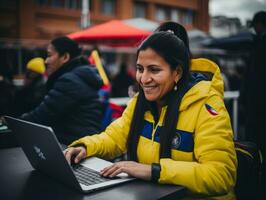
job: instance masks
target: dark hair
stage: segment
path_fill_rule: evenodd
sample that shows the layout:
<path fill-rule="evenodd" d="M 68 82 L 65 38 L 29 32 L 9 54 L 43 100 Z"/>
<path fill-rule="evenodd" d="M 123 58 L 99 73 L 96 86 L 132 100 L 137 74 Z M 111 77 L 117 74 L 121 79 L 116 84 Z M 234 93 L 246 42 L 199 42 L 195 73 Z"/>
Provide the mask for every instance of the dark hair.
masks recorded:
<path fill-rule="evenodd" d="M 178 120 L 179 112 L 179 108 L 182 98 L 186 91 L 189 74 L 189 55 L 186 47 L 182 40 L 172 33 L 168 32 L 157 32 L 148 37 L 140 46 L 137 52 L 137 57 L 140 51 L 150 48 L 154 50 L 158 54 L 171 66 L 171 70 L 175 70 L 177 67 L 181 67 L 182 71 L 182 77 L 178 82 L 176 91 L 172 90 L 172 95 L 170 95 L 167 104 L 168 106 L 165 119 L 164 120 L 164 124 L 160 132 L 160 158 L 167 157 L 171 157 L 171 144 L 172 140 L 176 133 L 176 125 Z M 131 123 L 128 141 L 128 159 L 137 161 L 137 147 L 139 139 L 144 123 L 144 114 L 146 109 L 146 105 L 149 103 L 146 99 L 143 90 L 140 88 L 139 94 Z"/>
<path fill-rule="evenodd" d="M 59 54 L 61 56 L 66 53 L 69 53 L 70 57 L 70 59 L 74 58 L 80 55 L 81 54 L 81 50 L 78 45 L 78 43 L 71 39 L 65 36 L 61 36 L 63 37 L 59 37 L 52 40 L 51 43 L 54 47 L 55 49 Z"/>
<path fill-rule="evenodd" d="M 175 22 L 169 21 L 168 21 L 160 24 L 159 27 L 156 28 L 154 32 L 165 31 L 171 31 L 178 37 L 183 41 L 189 52 L 190 57 L 192 57 L 192 56 L 189 45 L 189 38 L 186 29 L 180 24 Z"/>
<path fill-rule="evenodd" d="M 262 25 L 266 26 L 266 11 L 260 11 L 256 13 L 255 14 L 252 20 L 251 25 L 252 26 L 253 26 L 259 23 L 264 24 Z"/>

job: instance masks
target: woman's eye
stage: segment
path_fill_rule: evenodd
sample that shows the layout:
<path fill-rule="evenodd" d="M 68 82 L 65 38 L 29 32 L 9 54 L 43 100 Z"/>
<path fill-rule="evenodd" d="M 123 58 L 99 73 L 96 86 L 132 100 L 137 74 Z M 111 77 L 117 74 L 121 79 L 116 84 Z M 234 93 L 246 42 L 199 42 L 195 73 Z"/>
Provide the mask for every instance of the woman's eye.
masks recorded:
<path fill-rule="evenodd" d="M 143 70 L 143 68 L 139 66 L 136 66 L 136 70 L 140 72 L 144 71 Z"/>
<path fill-rule="evenodd" d="M 156 73 L 160 72 L 161 70 L 158 68 L 153 68 L 152 67 L 151 72 Z"/>

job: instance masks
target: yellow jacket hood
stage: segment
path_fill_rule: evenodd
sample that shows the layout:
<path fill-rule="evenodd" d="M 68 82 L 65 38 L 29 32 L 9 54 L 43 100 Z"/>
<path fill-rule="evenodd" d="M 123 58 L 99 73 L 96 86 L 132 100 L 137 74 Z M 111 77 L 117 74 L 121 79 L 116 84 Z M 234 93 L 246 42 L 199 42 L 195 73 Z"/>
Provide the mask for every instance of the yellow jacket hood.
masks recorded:
<path fill-rule="evenodd" d="M 203 75 L 206 80 L 195 84 L 191 83 L 196 80 L 195 76 L 193 80 L 189 83 L 193 85 L 185 95 L 184 95 L 180 108 L 181 111 L 184 110 L 190 105 L 197 101 L 210 95 L 217 95 L 223 98 L 224 92 L 224 86 L 222 77 L 218 65 L 211 61 L 207 59 L 203 58 L 200 58 L 196 59 L 192 59 L 191 62 L 191 69 L 190 69 L 193 78 L 193 74 L 199 74 Z M 200 84 L 200 91 L 198 88 L 197 84 Z"/>

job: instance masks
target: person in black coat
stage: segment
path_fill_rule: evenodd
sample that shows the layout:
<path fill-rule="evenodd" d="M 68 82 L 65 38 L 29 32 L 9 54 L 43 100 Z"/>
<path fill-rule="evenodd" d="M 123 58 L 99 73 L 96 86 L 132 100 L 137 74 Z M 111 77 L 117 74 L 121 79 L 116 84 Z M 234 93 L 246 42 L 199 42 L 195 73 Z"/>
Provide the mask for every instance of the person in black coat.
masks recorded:
<path fill-rule="evenodd" d="M 12 106 L 15 93 L 15 89 L 14 85 L 13 85 L 11 80 L 6 76 L 4 74 L 2 75 L 0 71 L 0 117 L 6 115 L 13 114 L 12 111 Z"/>
<path fill-rule="evenodd" d="M 263 176 L 262 180 L 266 183 L 266 132 L 265 128 L 266 120 L 266 95 L 265 97 L 266 87 L 265 77 L 266 71 L 266 11 L 260 11 L 254 15 L 251 26 L 252 25 L 256 33 L 254 39 L 250 56 L 250 63 L 246 71 L 244 79 L 244 85 L 241 91 L 240 99 L 243 105 L 245 120 L 245 130 L 246 138 L 256 143 L 260 149 L 263 157 Z"/>
<path fill-rule="evenodd" d="M 19 116 L 24 113 L 30 111 L 39 105 L 42 101 L 46 93 L 45 80 L 45 75 L 44 77 L 45 69 L 44 59 L 40 57 L 37 57 L 32 59 L 28 62 L 26 66 L 26 70 L 24 80 L 24 85 L 16 90 L 14 100 L 13 110 L 12 114 L 16 116 Z"/>
<path fill-rule="evenodd" d="M 127 67 L 126 63 L 123 62 L 120 67 L 120 70 L 118 74 L 116 75 L 112 81 L 112 92 L 111 90 L 112 97 L 128 97 L 128 90 L 129 86 L 133 85 L 135 82 L 134 78 L 128 74 Z"/>
<path fill-rule="evenodd" d="M 46 84 L 47 88 L 47 93 L 40 105 L 33 110 L 20 116 L 22 119 L 52 127 L 55 132 L 57 137 L 61 143 L 68 144 L 77 139 L 84 136 L 97 133 L 101 130 L 101 121 L 102 117 L 101 104 L 98 94 L 99 90 L 104 83 L 93 67 L 88 65 L 87 60 L 80 56 L 81 52 L 76 42 L 66 37 L 60 37 L 51 41 L 47 49 L 48 56 L 45 61 L 47 67 L 48 79 Z"/>

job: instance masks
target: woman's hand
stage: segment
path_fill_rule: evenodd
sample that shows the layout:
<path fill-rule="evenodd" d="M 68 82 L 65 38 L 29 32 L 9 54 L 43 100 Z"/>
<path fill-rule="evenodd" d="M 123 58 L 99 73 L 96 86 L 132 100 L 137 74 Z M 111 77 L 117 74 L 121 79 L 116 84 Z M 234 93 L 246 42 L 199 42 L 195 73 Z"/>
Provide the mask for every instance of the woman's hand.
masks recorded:
<path fill-rule="evenodd" d="M 77 146 L 79 147 L 71 147 L 67 148 L 64 152 L 65 157 L 69 164 L 75 163 L 79 163 L 82 159 L 86 158 L 86 154 L 87 155 L 85 147 L 81 146 Z"/>
<path fill-rule="evenodd" d="M 103 176 L 108 177 L 114 177 L 120 173 L 124 172 L 133 177 L 139 178 L 140 179 L 147 180 L 147 181 L 151 179 L 151 165 L 143 164 L 138 163 L 133 161 L 122 161 L 114 164 L 101 170 L 100 174 Z"/>

